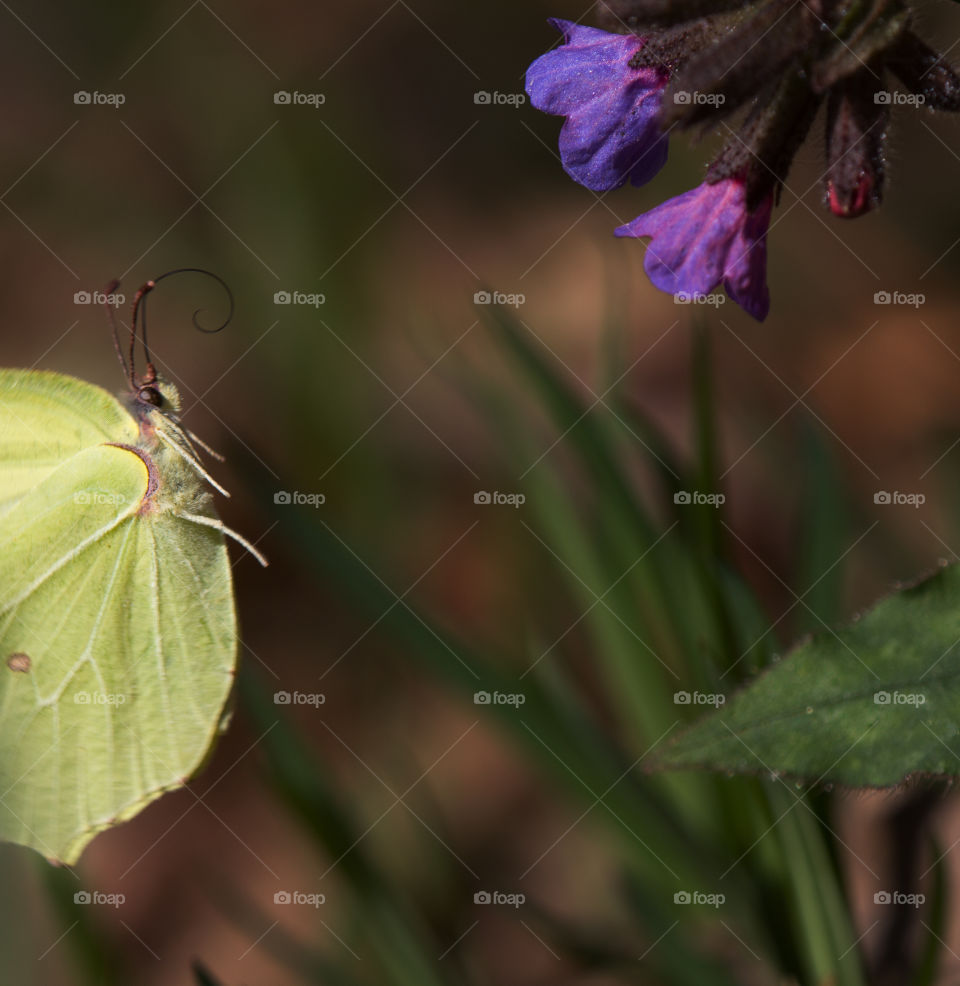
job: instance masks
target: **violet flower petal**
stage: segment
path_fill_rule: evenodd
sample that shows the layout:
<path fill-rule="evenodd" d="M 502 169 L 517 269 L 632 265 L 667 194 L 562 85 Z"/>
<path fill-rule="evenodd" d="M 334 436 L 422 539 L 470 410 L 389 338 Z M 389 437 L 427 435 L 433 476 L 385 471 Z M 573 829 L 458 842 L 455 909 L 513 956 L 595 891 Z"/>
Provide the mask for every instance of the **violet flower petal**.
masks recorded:
<path fill-rule="evenodd" d="M 751 212 L 747 211 L 745 185 L 739 178 L 728 178 L 712 184 L 705 183 L 662 204 L 615 231 L 621 237 L 652 237 L 644 261 L 645 270 L 655 286 L 671 294 L 707 295 L 722 283 L 731 299 L 761 322 L 769 312 L 770 300 L 766 277 L 766 239 L 772 207 L 772 193 Z"/>
<path fill-rule="evenodd" d="M 659 127 L 660 96 L 668 81 L 667 69 L 630 67 L 629 62 L 645 42 L 633 34 L 619 35 L 553 18 L 550 23 L 564 34 L 565 44 L 538 58 L 527 71 L 526 90 L 535 108 L 566 117 L 558 143 L 564 168 L 576 181 L 597 192 L 622 186 L 628 178 L 637 186 L 649 181 L 666 163 L 669 142 Z"/>

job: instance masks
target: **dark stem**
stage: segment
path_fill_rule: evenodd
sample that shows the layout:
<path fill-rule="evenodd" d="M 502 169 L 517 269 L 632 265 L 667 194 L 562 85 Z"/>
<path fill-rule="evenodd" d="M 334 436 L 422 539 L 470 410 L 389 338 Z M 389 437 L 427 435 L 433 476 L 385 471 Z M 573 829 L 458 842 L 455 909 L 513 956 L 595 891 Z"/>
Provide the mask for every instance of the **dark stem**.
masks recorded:
<path fill-rule="evenodd" d="M 922 853 L 930 843 L 930 825 L 935 812 L 944 801 L 944 789 L 940 784 L 912 792 L 885 820 L 887 839 L 892 850 L 891 889 L 904 894 L 917 894 L 920 890 Z M 904 903 L 891 903 L 881 947 L 871 963 L 870 978 L 871 986 L 898 986 L 913 981 L 913 971 L 917 960 L 913 941 L 921 916 L 920 908 Z"/>

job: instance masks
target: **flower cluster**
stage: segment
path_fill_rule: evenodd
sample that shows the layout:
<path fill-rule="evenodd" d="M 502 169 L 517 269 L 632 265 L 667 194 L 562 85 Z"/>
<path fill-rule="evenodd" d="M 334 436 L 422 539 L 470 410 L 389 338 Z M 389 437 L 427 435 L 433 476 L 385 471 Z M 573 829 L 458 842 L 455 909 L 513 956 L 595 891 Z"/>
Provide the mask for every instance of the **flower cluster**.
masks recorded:
<path fill-rule="evenodd" d="M 723 286 L 732 300 L 761 321 L 771 306 L 766 277 L 766 242 L 772 211 L 795 155 L 822 104 L 826 104 L 825 204 L 835 216 L 853 219 L 880 203 L 884 174 L 884 148 L 891 105 L 901 104 L 960 111 L 960 76 L 910 30 L 910 12 L 902 0 L 701 0 L 609 0 L 607 18 L 614 32 L 557 19 L 550 21 L 563 35 L 563 44 L 536 60 L 527 71 L 526 90 L 535 108 L 565 118 L 558 143 L 564 168 L 576 181 L 597 192 L 649 182 L 667 162 L 669 132 L 695 126 L 717 128 L 729 137 L 698 187 L 669 200 L 616 230 L 617 237 L 650 237 L 645 262 L 647 274 L 658 289 L 699 297 Z M 898 79 L 904 91 L 886 89 L 891 76 Z"/>

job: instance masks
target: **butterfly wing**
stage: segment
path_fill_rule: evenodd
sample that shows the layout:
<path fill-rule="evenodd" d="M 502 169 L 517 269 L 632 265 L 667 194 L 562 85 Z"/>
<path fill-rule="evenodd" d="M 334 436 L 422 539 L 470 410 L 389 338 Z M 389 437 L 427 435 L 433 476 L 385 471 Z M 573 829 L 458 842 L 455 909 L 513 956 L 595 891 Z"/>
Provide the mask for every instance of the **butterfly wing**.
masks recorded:
<path fill-rule="evenodd" d="M 0 510 L 38 482 L 71 455 L 102 442 L 135 444 L 138 432 L 136 422 L 117 400 L 101 388 L 65 375 L 49 372 L 0 369 Z"/>
<path fill-rule="evenodd" d="M 19 407 L 39 407 L 54 434 L 45 436 L 46 448 L 57 447 L 63 456 L 58 465 L 51 456 L 33 475 L 43 477 L 23 489 L 27 469 L 12 468 L 18 491 L 0 511 L 0 839 L 28 844 L 50 858 L 72 863 L 97 832 L 133 815 L 165 791 L 182 785 L 201 763 L 214 740 L 233 679 L 236 651 L 236 630 L 229 562 L 221 533 L 150 507 L 151 476 L 141 454 L 119 446 L 130 433 L 122 419 L 95 417 L 112 399 L 106 393 L 83 406 L 92 410 L 90 425 L 74 421 L 58 435 L 58 417 L 45 409 L 92 386 L 48 378 L 13 388 Z M 121 434 L 98 436 L 93 446 L 69 451 L 98 429 L 105 432 L 119 422 Z M 159 482 L 200 483 L 188 472 L 159 478 Z M 6 423 L 4 377 L 0 377 L 0 432 Z M 23 443 L 37 425 L 28 412 L 20 428 Z M 0 444 L 0 455 L 29 444 Z M 8 471 L 8 460 L 0 459 L 0 475 Z M 41 394 L 45 384 L 52 384 L 53 396 Z"/>

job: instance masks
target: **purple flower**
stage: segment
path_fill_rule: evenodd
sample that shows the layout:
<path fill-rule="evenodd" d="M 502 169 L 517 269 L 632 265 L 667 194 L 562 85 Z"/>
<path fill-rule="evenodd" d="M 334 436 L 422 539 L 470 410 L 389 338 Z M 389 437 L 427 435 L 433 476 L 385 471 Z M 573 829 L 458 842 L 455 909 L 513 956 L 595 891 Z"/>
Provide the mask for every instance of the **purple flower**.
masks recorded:
<path fill-rule="evenodd" d="M 722 283 L 731 299 L 761 322 L 769 312 L 770 301 L 766 278 L 766 239 L 773 202 L 773 192 L 768 193 L 752 211 L 748 211 L 746 189 L 743 178 L 731 177 L 712 183 L 705 183 L 664 203 L 615 231 L 617 236 L 652 237 L 644 262 L 646 272 L 655 286 L 668 293 L 698 296 L 709 294 Z"/>
<path fill-rule="evenodd" d="M 619 35 L 553 18 L 549 22 L 564 34 L 565 44 L 538 58 L 527 71 L 526 90 L 534 106 L 542 111 L 567 117 L 560 134 L 559 147 L 564 168 L 575 180 L 596 192 L 620 187 L 629 177 L 634 185 L 641 185 L 653 178 L 667 161 L 668 143 L 658 124 L 660 97 L 669 79 L 666 68 L 631 67 L 630 62 L 646 42 L 633 34 Z"/>

